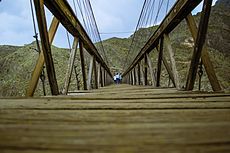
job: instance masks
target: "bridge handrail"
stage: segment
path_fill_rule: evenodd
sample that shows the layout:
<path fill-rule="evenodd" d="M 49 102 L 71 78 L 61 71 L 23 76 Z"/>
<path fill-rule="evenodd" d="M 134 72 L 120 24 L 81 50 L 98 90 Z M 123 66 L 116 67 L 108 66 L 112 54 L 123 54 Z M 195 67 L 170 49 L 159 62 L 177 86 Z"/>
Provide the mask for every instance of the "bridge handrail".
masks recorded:
<path fill-rule="evenodd" d="M 138 63 L 140 61 L 143 59 L 145 54 L 151 52 L 157 45 L 159 40 L 165 32 L 166 33 L 170 33 L 186 16 L 203 0 L 178 0 L 174 5 L 166 16 L 163 20 L 160 25 L 157 29 L 144 46 L 135 58 L 132 63 L 123 74 L 122 77 L 125 77 Z"/>
<path fill-rule="evenodd" d="M 70 33 L 75 37 L 76 37 L 80 38 L 84 45 L 84 46 L 88 53 L 94 56 L 95 56 L 97 62 L 100 63 L 103 68 L 107 71 L 111 78 L 112 76 L 111 71 L 97 50 L 95 46 L 91 40 L 81 24 L 77 18 L 74 12 L 69 4 L 66 0 L 44 0 L 44 3 L 46 6 L 53 14 L 62 24 L 68 31 Z"/>

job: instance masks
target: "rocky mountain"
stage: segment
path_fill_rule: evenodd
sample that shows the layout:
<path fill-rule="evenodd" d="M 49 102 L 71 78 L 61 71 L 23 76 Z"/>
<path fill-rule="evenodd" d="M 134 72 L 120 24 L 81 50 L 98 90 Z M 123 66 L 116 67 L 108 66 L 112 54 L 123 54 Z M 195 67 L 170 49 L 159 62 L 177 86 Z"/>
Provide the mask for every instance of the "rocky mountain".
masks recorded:
<path fill-rule="evenodd" d="M 39 54 L 35 50 L 36 46 L 34 42 L 23 46 L 10 46 L 6 45 L 0 46 L 0 96 L 21 96 L 25 95 L 25 92 L 34 67 Z M 230 22 L 230 0 L 219 0 L 212 9 L 209 25 L 207 40 L 209 53 L 217 74 L 219 80 L 223 89 L 230 91 Z M 170 37 L 175 55 L 176 62 L 180 77 L 181 85 L 185 84 L 187 74 L 193 50 L 193 40 L 184 20 L 170 35 Z M 133 35 L 128 38 L 112 38 L 103 41 L 103 43 L 112 72 L 123 71 L 123 66 L 128 66 L 128 62 L 126 59 L 132 39 Z M 67 67 L 69 55 L 69 49 L 65 49 L 52 46 L 52 50 L 58 83 L 60 91 L 64 84 L 64 76 Z M 158 27 L 151 27 L 147 28 L 143 28 L 138 30 L 136 34 L 139 38 L 142 38 L 140 42 L 136 45 L 140 47 L 144 45 L 145 39 Z M 162 78 L 161 82 L 162 86 L 168 86 L 169 77 L 163 66 Z M 210 90 L 211 88 L 205 73 L 202 79 L 202 90 Z M 153 62 L 154 68 L 156 68 L 157 56 L 157 52 L 153 51 L 150 55 Z M 71 90 L 76 90 L 76 75 L 73 73 L 71 84 Z M 42 95 L 42 84 L 40 80 L 35 95 Z M 78 75 L 81 76 L 80 71 L 79 56 L 77 56 L 76 63 Z M 47 76 L 45 81 L 47 94 L 50 94 Z M 131 59 L 136 55 L 137 51 L 133 51 L 127 56 Z M 200 12 L 195 17 L 196 21 L 199 22 Z M 164 52 L 167 59 L 168 59 L 167 52 Z M 195 88 L 197 90 L 197 83 Z M 81 83 L 81 78 L 79 77 Z"/>

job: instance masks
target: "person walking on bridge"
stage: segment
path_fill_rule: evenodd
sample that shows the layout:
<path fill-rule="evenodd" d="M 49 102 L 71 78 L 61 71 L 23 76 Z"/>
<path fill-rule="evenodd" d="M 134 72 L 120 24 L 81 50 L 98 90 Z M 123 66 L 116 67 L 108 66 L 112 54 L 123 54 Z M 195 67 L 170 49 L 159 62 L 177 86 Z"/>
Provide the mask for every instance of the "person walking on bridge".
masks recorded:
<path fill-rule="evenodd" d="M 116 75 L 115 74 L 113 78 L 115 85 L 116 83 Z"/>
<path fill-rule="evenodd" d="M 115 78 L 116 76 L 116 84 L 119 84 L 120 82 L 120 77 L 119 73 L 116 73 Z"/>

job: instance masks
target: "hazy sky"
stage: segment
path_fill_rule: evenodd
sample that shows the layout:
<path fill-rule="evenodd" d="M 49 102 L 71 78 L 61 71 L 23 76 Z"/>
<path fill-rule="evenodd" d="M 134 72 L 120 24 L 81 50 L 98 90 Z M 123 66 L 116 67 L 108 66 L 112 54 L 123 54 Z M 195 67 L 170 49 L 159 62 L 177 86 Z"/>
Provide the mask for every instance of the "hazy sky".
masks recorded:
<path fill-rule="evenodd" d="M 144 0 L 91 0 L 91 2 L 100 33 L 125 32 L 134 31 L 137 23 Z M 34 34 L 29 0 L 3 0 L 0 3 L 0 45 L 6 44 L 13 45 L 22 45 L 30 43 L 34 41 L 33 36 Z M 60 47 L 67 47 L 67 42 L 66 33 L 63 27 L 60 27 L 56 36 L 54 40 L 54 44 Z M 112 37 L 129 37 L 130 33 L 124 34 L 117 34 L 101 35 L 102 39 L 106 39 Z M 48 25 L 52 17 L 51 13 L 46 11 L 47 15 L 47 19 Z M 200 10 L 201 6 L 199 6 L 194 12 L 194 13 Z M 72 0 L 69 0 L 70 4 L 72 4 Z M 173 2 L 176 0 L 171 0 L 169 1 Z M 216 2 L 216 0 L 213 1 Z"/>

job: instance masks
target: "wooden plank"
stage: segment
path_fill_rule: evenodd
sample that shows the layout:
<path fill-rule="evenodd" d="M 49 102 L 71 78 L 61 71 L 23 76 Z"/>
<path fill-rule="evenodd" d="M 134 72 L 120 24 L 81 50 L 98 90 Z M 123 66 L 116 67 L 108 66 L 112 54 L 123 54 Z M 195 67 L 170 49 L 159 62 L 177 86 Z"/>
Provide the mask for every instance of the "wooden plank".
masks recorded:
<path fill-rule="evenodd" d="M 32 98 L 10 98 L 0 99 L 0 150 L 7 153 L 22 152 L 31 153 L 45 152 L 49 153 L 70 152 L 150 152 L 184 152 L 188 153 L 201 152 L 229 152 L 230 148 L 229 144 L 230 140 L 230 94 L 222 93 L 195 92 L 189 91 L 179 91 L 175 89 L 157 88 L 155 89 L 151 86 L 134 86 L 122 84 L 120 85 L 112 85 L 102 88 L 85 92 L 84 95 L 44 97 Z"/>
<path fill-rule="evenodd" d="M 78 45 L 78 38 L 75 37 L 73 43 L 70 55 L 69 60 L 68 66 L 65 78 L 65 82 L 63 90 L 63 94 L 66 95 L 67 95 L 69 87 L 70 81 L 71 81 L 72 71 L 73 73 L 75 59 Z"/>
<path fill-rule="evenodd" d="M 35 7 L 37 19 L 39 31 L 40 33 L 41 43 L 44 56 L 46 67 L 48 78 L 52 95 L 58 95 L 59 93 L 57 82 L 54 65 L 53 62 L 52 54 L 51 53 L 51 49 L 49 41 L 49 36 L 48 36 L 46 20 L 44 6 L 44 1 L 34 0 Z"/>
<path fill-rule="evenodd" d="M 81 100 L 70 100 L 56 99 L 52 99 L 48 101 L 46 99 L 38 100 L 14 100 L 10 99 L 6 100 L 0 100 L 1 109 L 14 111 L 15 109 L 20 110 L 58 110 L 62 109 L 69 110 L 87 110 L 91 109 L 104 110 L 135 110 L 139 109 L 145 110 L 149 110 L 172 109 L 230 109 L 230 105 L 229 99 L 224 98 L 220 98 L 217 103 L 215 98 L 210 98 L 207 100 L 203 98 L 193 99 L 187 98 L 189 99 L 183 98 L 185 99 L 165 100 L 167 99 L 158 100 L 158 101 L 154 99 L 136 100 L 95 100 Z M 230 122 L 230 117 L 229 120 Z"/>
<path fill-rule="evenodd" d="M 156 83 L 156 87 L 159 87 L 160 85 L 161 70 L 162 60 L 163 55 L 163 51 L 164 37 L 162 37 L 160 41 L 160 45 L 158 57 L 157 72 Z"/>
<path fill-rule="evenodd" d="M 178 72 L 176 66 L 176 62 L 174 57 L 174 53 L 171 45 L 171 41 L 168 34 L 164 34 L 164 36 L 166 48 L 169 54 L 171 67 L 172 68 L 172 72 L 176 88 L 179 90 L 180 88 L 180 84 Z"/>
<path fill-rule="evenodd" d="M 81 67 L 82 73 L 83 85 L 83 89 L 86 90 L 87 90 L 87 83 L 86 79 L 85 64 L 84 54 L 83 41 L 82 43 L 81 39 L 79 39 L 79 49 L 80 53 Z"/>
<path fill-rule="evenodd" d="M 111 78 L 112 76 L 112 75 L 109 68 L 106 64 L 101 56 L 98 52 L 97 49 L 93 43 L 90 39 L 83 27 L 77 18 L 74 12 L 69 4 L 67 0 L 53 1 L 48 0 L 44 0 L 44 2 L 47 7 L 59 20 L 66 29 L 75 37 L 77 37 L 81 39 L 83 43 L 85 48 L 89 54 L 93 55 L 95 56 L 98 63 L 101 63 L 102 67 L 103 66 L 110 76 Z"/>
<path fill-rule="evenodd" d="M 210 58 L 208 51 L 207 46 L 205 43 L 204 46 L 202 50 L 201 56 L 202 62 L 204 66 L 208 77 L 213 90 L 214 91 L 220 91 L 222 90 L 218 80 L 211 61 Z M 196 37 L 198 32 L 196 24 L 193 16 L 191 15 L 193 14 L 189 14 L 186 18 L 187 24 L 189 28 L 191 33 L 194 40 L 196 40 Z"/>
<path fill-rule="evenodd" d="M 191 62 L 189 72 L 187 78 L 186 86 L 186 90 L 193 90 L 196 78 L 196 77 L 198 66 L 200 59 L 202 50 L 205 43 L 207 30 L 208 26 L 208 23 L 211 10 L 212 0 L 204 0 L 203 8 L 202 11 L 200 19 L 199 28 L 198 30 L 193 53 Z"/>
<path fill-rule="evenodd" d="M 147 60 L 148 65 L 151 79 L 152 83 L 152 86 L 156 86 L 156 81 L 155 78 L 156 80 L 154 73 L 152 65 L 151 57 L 150 59 L 149 54 L 146 54 Z"/>
<path fill-rule="evenodd" d="M 38 59 L 35 67 L 32 74 L 31 78 L 29 82 L 28 87 L 26 91 L 26 95 L 27 97 L 31 97 L 33 96 L 37 86 L 39 79 L 41 73 L 45 62 L 44 58 L 44 54 L 42 49 L 40 55 L 39 53 L 39 57 Z M 57 30 L 59 23 L 59 22 L 56 17 L 53 17 L 49 30 L 48 34 L 49 36 L 49 43 L 52 44 L 53 40 Z"/>
<path fill-rule="evenodd" d="M 153 110 L 91 110 L 66 110 L 63 109 L 59 110 L 0 110 L 0 148 L 6 152 L 10 152 L 10 148 L 19 152 L 31 151 L 31 150 L 56 152 L 60 151 L 71 152 L 71 151 L 90 152 L 98 151 L 103 152 L 113 152 L 117 150 L 124 152 L 128 150 L 138 152 L 140 149 L 144 152 L 179 152 L 195 152 L 198 150 L 202 152 L 228 152 L 229 148 L 230 133 L 228 132 L 230 127 L 229 121 L 230 121 L 229 109 L 189 109 L 183 110 L 179 109 Z M 100 138 L 103 134 L 103 139 Z M 88 148 L 89 145 L 93 147 Z"/>
<path fill-rule="evenodd" d="M 123 74 L 124 77 L 140 60 L 141 60 L 144 55 L 144 54 L 148 53 L 154 49 L 158 44 L 158 42 L 164 33 L 169 33 L 194 9 L 201 1 L 202 0 L 195 0 L 197 1 L 191 0 L 178 0 L 163 20 L 158 28 L 151 37 L 138 54 L 135 58 L 132 63 L 128 68 Z"/>

